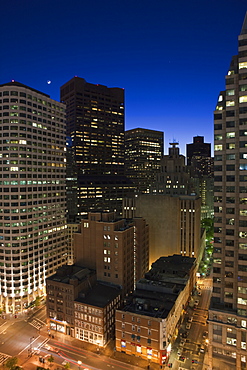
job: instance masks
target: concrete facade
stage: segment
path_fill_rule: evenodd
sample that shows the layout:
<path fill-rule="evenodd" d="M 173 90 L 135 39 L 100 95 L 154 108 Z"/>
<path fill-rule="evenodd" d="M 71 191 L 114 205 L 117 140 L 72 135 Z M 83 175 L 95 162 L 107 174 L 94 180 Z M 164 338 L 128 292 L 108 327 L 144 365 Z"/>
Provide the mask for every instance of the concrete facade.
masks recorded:
<path fill-rule="evenodd" d="M 215 152 L 214 161 L 214 183 L 215 187 L 214 194 L 214 207 L 215 216 L 214 221 L 213 290 L 209 314 L 209 364 L 211 369 L 231 369 L 242 370 L 247 368 L 247 359 L 246 350 L 247 336 L 246 332 L 247 324 L 247 226 L 247 189 L 246 185 L 247 177 L 247 92 L 247 86 L 246 82 L 247 74 L 247 14 L 238 41 L 238 54 L 233 57 L 227 74 L 225 78 L 225 90 L 220 92 L 214 115 L 214 131 L 215 137 L 214 148 Z"/>
<path fill-rule="evenodd" d="M 201 200 L 196 196 L 179 196 L 175 197 L 163 195 L 141 194 L 133 198 L 124 200 L 123 207 L 123 213 L 124 217 L 131 217 L 136 216 L 145 218 L 149 226 L 149 265 L 160 257 L 175 254 L 180 254 L 184 256 L 198 257 L 200 246 L 200 208 Z"/>
<path fill-rule="evenodd" d="M 0 293 L 0 308 L 7 313 L 13 313 L 22 312 L 29 307 L 34 304 L 36 298 L 45 295 L 45 281 L 47 277 L 54 273 L 59 266 L 67 262 L 66 231 L 66 190 L 65 185 L 66 173 L 65 106 L 41 92 L 20 83 L 13 81 L 0 86 L 0 128 L 1 132 L 0 149 L 0 174 L 1 178 L 0 185 L 0 233 L 1 237 L 0 254 L 0 272 L 1 276 Z"/>

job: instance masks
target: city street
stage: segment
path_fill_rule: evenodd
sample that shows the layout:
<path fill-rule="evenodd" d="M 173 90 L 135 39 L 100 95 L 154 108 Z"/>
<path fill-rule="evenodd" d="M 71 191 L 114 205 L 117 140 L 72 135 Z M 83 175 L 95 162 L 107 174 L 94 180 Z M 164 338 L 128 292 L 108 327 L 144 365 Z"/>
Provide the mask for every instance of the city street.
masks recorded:
<path fill-rule="evenodd" d="M 208 368 L 206 363 L 207 343 L 207 335 L 208 329 L 207 320 L 212 288 L 212 279 L 208 277 L 208 278 L 198 280 L 198 289 L 199 295 L 195 294 L 191 299 L 190 305 L 188 307 L 176 341 L 173 346 L 169 362 L 173 364 L 172 369 L 177 370 L 190 369 L 203 370 Z M 199 301 L 197 306 L 195 305 L 195 301 Z M 194 305 L 194 308 L 190 307 Z"/>
<path fill-rule="evenodd" d="M 116 369 L 129 370 L 130 364 L 121 362 L 116 359 L 108 357 L 100 353 L 97 354 L 82 348 L 83 344 L 77 341 L 75 346 L 75 340 L 70 338 L 66 339 L 63 335 L 56 333 L 55 338 L 52 337 L 55 335 L 48 336 L 47 329 L 45 322 L 45 307 L 42 307 L 33 314 L 29 316 L 19 318 L 8 317 L 4 319 L 0 319 L 0 367 L 3 368 L 3 363 L 10 357 L 15 356 L 19 358 L 18 364 L 23 366 L 24 370 L 34 370 L 38 365 L 48 367 L 48 357 L 53 356 L 55 365 L 52 369 L 64 369 L 63 363 L 69 362 L 71 369 L 109 370 L 109 368 Z M 140 370 L 141 368 L 131 364 L 132 370 Z M 45 360 L 45 363 L 40 363 L 40 359 Z M 138 364 L 138 358 L 135 362 Z"/>
<path fill-rule="evenodd" d="M 116 358 L 109 357 L 89 351 L 85 347 L 83 343 L 79 343 L 72 339 L 56 333 L 55 338 L 48 334 L 46 324 L 46 316 L 45 307 L 43 306 L 27 316 L 20 318 L 7 317 L 4 319 L 0 319 L 0 366 L 8 357 L 17 356 L 20 360 L 19 364 L 24 364 L 24 368 L 29 370 L 34 369 L 40 364 L 40 358 L 44 359 L 48 363 L 47 359 L 51 354 L 54 358 L 57 369 L 62 369 L 65 362 L 70 362 L 70 369 L 89 369 L 93 370 L 102 369 L 129 369 L 130 364 L 117 361 L 120 355 L 116 353 Z M 181 325 L 178 337 L 173 346 L 169 361 L 172 365 L 172 369 L 177 370 L 190 369 L 203 370 L 207 369 L 206 361 L 207 347 L 207 319 L 212 287 L 212 278 L 207 278 L 198 280 L 198 292 L 192 297 Z M 140 360 L 132 358 L 131 368 L 136 370 L 144 367 Z M 156 364 L 151 364 L 150 369 L 154 369 L 158 368 Z"/>

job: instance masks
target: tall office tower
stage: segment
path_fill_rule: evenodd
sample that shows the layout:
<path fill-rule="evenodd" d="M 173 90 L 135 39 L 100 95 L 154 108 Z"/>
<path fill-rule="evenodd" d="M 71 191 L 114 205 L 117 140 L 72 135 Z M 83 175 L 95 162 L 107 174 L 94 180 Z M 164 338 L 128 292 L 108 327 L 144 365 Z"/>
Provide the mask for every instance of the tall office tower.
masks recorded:
<path fill-rule="evenodd" d="M 204 136 L 197 136 L 193 138 L 193 143 L 186 145 L 187 151 L 187 165 L 194 191 L 200 195 L 202 203 L 201 204 L 201 217 L 204 218 L 209 217 L 213 217 L 213 189 L 214 185 L 213 172 L 213 159 L 211 156 L 211 143 L 204 143 Z"/>
<path fill-rule="evenodd" d="M 140 128 L 125 131 L 125 162 L 126 176 L 131 179 L 136 186 L 137 190 L 145 193 L 153 184 L 156 178 L 156 174 L 160 171 L 161 161 L 164 149 L 164 132 Z"/>
<path fill-rule="evenodd" d="M 81 229 L 79 233 L 74 234 L 74 242 L 75 264 L 96 270 L 97 275 L 97 279 L 103 281 L 122 286 L 124 296 L 134 290 L 135 281 L 144 275 L 148 270 L 148 255 L 149 247 L 148 240 L 149 236 L 148 231 L 148 227 L 145 221 L 140 221 L 134 222 L 116 218 L 114 213 L 109 212 L 107 213 L 89 213 L 87 219 L 81 220 Z"/>
<path fill-rule="evenodd" d="M 161 166 L 160 171 L 157 175 L 156 180 L 153 186 L 151 187 L 150 192 L 153 193 L 175 196 L 181 195 L 190 194 L 191 192 L 190 178 L 185 163 L 185 157 L 180 154 L 178 144 L 177 142 L 170 143 L 171 147 L 169 148 L 168 155 L 164 155 L 161 161 Z"/>
<path fill-rule="evenodd" d="M 65 120 L 64 105 L 52 99 L 47 95 L 13 80 L 12 82 L 0 85 L 0 128 L 1 132 L 0 149 L 1 162 L 0 173 L 1 180 L 0 195 L 1 228 L 0 233 L 0 259 L 1 287 L 0 300 L 1 308 L 6 312 L 20 312 L 29 306 L 36 298 L 44 294 L 45 280 L 49 275 L 53 274 L 58 267 L 66 262 L 67 252 L 65 236 L 66 226 L 65 214 L 66 210 L 66 195 L 65 182 L 66 176 L 65 149 Z"/>
<path fill-rule="evenodd" d="M 215 232 L 213 274 L 213 290 L 209 315 L 209 362 L 210 368 L 219 369 L 247 369 L 246 341 L 247 330 L 247 182 L 247 76 L 247 13 L 239 37 L 238 54 L 232 58 L 229 70 L 225 79 L 226 89 L 219 94 L 218 101 L 214 114 L 215 146 Z"/>
<path fill-rule="evenodd" d="M 195 136 L 197 137 L 193 137 L 193 143 L 189 144 L 186 145 L 187 165 L 192 167 L 193 174 L 197 176 L 197 177 L 208 176 L 212 177 L 213 175 L 213 171 L 211 153 L 211 144 L 209 143 L 204 143 L 204 137 L 202 136 Z"/>
<path fill-rule="evenodd" d="M 124 90 L 121 88 L 109 88 L 105 86 L 88 83 L 82 78 L 74 77 L 61 87 L 61 101 L 66 103 L 67 125 L 67 137 L 69 145 L 67 193 L 70 200 L 77 199 L 76 211 L 72 202 L 68 200 L 68 219 L 72 221 L 78 216 L 84 215 L 91 211 L 121 211 L 122 199 L 130 183 L 124 176 Z"/>

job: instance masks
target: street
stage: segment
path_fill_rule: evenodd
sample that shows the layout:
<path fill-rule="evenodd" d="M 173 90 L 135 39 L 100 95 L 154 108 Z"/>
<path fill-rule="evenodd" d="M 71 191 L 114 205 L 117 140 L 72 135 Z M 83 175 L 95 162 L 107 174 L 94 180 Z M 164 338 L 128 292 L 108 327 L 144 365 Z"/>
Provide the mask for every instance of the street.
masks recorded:
<path fill-rule="evenodd" d="M 96 370 L 100 369 L 104 370 L 108 369 L 130 369 L 130 364 L 117 361 L 117 355 L 116 359 L 89 351 L 83 347 L 83 342 L 79 342 L 72 338 L 56 333 L 54 338 L 52 333 L 47 333 L 45 307 L 43 306 L 27 316 L 15 318 L 11 317 L 0 320 L 0 364 L 1 366 L 8 357 L 17 356 L 20 360 L 19 364 L 25 365 L 24 368 L 29 370 L 34 369 L 44 360 L 47 365 L 49 356 L 53 356 L 57 369 L 64 369 L 63 365 L 68 361 L 71 369 L 87 369 Z M 198 288 L 196 294 L 192 296 L 179 331 L 178 336 L 172 347 L 169 363 L 172 364 L 172 369 L 177 370 L 189 369 L 202 370 L 206 370 L 207 338 L 207 319 L 212 287 L 212 282 L 211 278 L 205 278 L 198 281 Z M 138 359 L 132 359 L 131 369 L 141 369 L 138 366 Z M 152 363 L 150 369 L 157 368 Z"/>
<path fill-rule="evenodd" d="M 188 307 L 182 324 L 180 328 L 178 336 L 173 346 L 169 362 L 172 363 L 172 369 L 176 370 L 191 369 L 202 370 L 207 369 L 207 365 L 205 363 L 207 348 L 207 335 L 208 329 L 207 320 L 212 288 L 212 279 L 208 277 L 209 278 L 199 279 L 197 294 L 194 294 Z M 198 306 L 194 303 L 198 301 Z"/>
<path fill-rule="evenodd" d="M 74 342 L 70 344 L 70 337 L 67 341 L 62 334 L 61 340 L 57 338 L 58 333 L 54 339 L 52 335 L 48 336 L 45 320 L 46 315 L 44 306 L 33 314 L 22 318 L 12 318 L 0 319 L 0 365 L 3 365 L 4 361 L 10 357 L 15 356 L 19 358 L 18 364 L 23 366 L 24 370 L 35 369 L 38 365 L 47 367 L 48 363 L 48 358 L 52 355 L 56 365 L 55 369 L 64 369 L 63 363 L 69 362 L 71 369 L 109 370 L 109 368 L 116 369 L 129 370 L 130 365 L 128 363 L 120 362 L 113 358 L 91 352 L 81 348 L 77 340 L 78 346 L 74 346 Z M 140 367 L 131 365 L 132 370 L 140 370 Z M 45 361 L 41 363 L 41 359 Z"/>

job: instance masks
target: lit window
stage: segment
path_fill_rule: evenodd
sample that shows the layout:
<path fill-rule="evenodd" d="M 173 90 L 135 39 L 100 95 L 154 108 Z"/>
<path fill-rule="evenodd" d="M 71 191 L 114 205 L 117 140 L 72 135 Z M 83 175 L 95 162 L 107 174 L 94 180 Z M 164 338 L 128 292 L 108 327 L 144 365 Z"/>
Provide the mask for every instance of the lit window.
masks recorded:
<path fill-rule="evenodd" d="M 240 62 L 239 65 L 239 69 L 242 69 L 247 68 L 247 62 Z"/>
<path fill-rule="evenodd" d="M 226 107 L 234 106 L 235 104 L 236 103 L 232 100 L 228 100 L 230 101 L 226 101 Z"/>
<path fill-rule="evenodd" d="M 137 345 L 136 347 L 136 351 L 139 353 L 142 353 L 141 348 L 142 347 Z"/>
<path fill-rule="evenodd" d="M 223 147 L 223 145 L 215 145 L 214 148 L 215 151 L 222 151 Z"/>
<path fill-rule="evenodd" d="M 247 102 L 247 96 L 243 96 L 239 97 L 239 103 L 243 103 Z"/>
<path fill-rule="evenodd" d="M 235 132 L 228 132 L 226 135 L 227 138 L 235 138 Z"/>
<path fill-rule="evenodd" d="M 247 299 L 245 299 L 241 297 L 239 298 L 238 299 L 238 304 L 243 304 L 245 307 L 247 304 Z"/>

